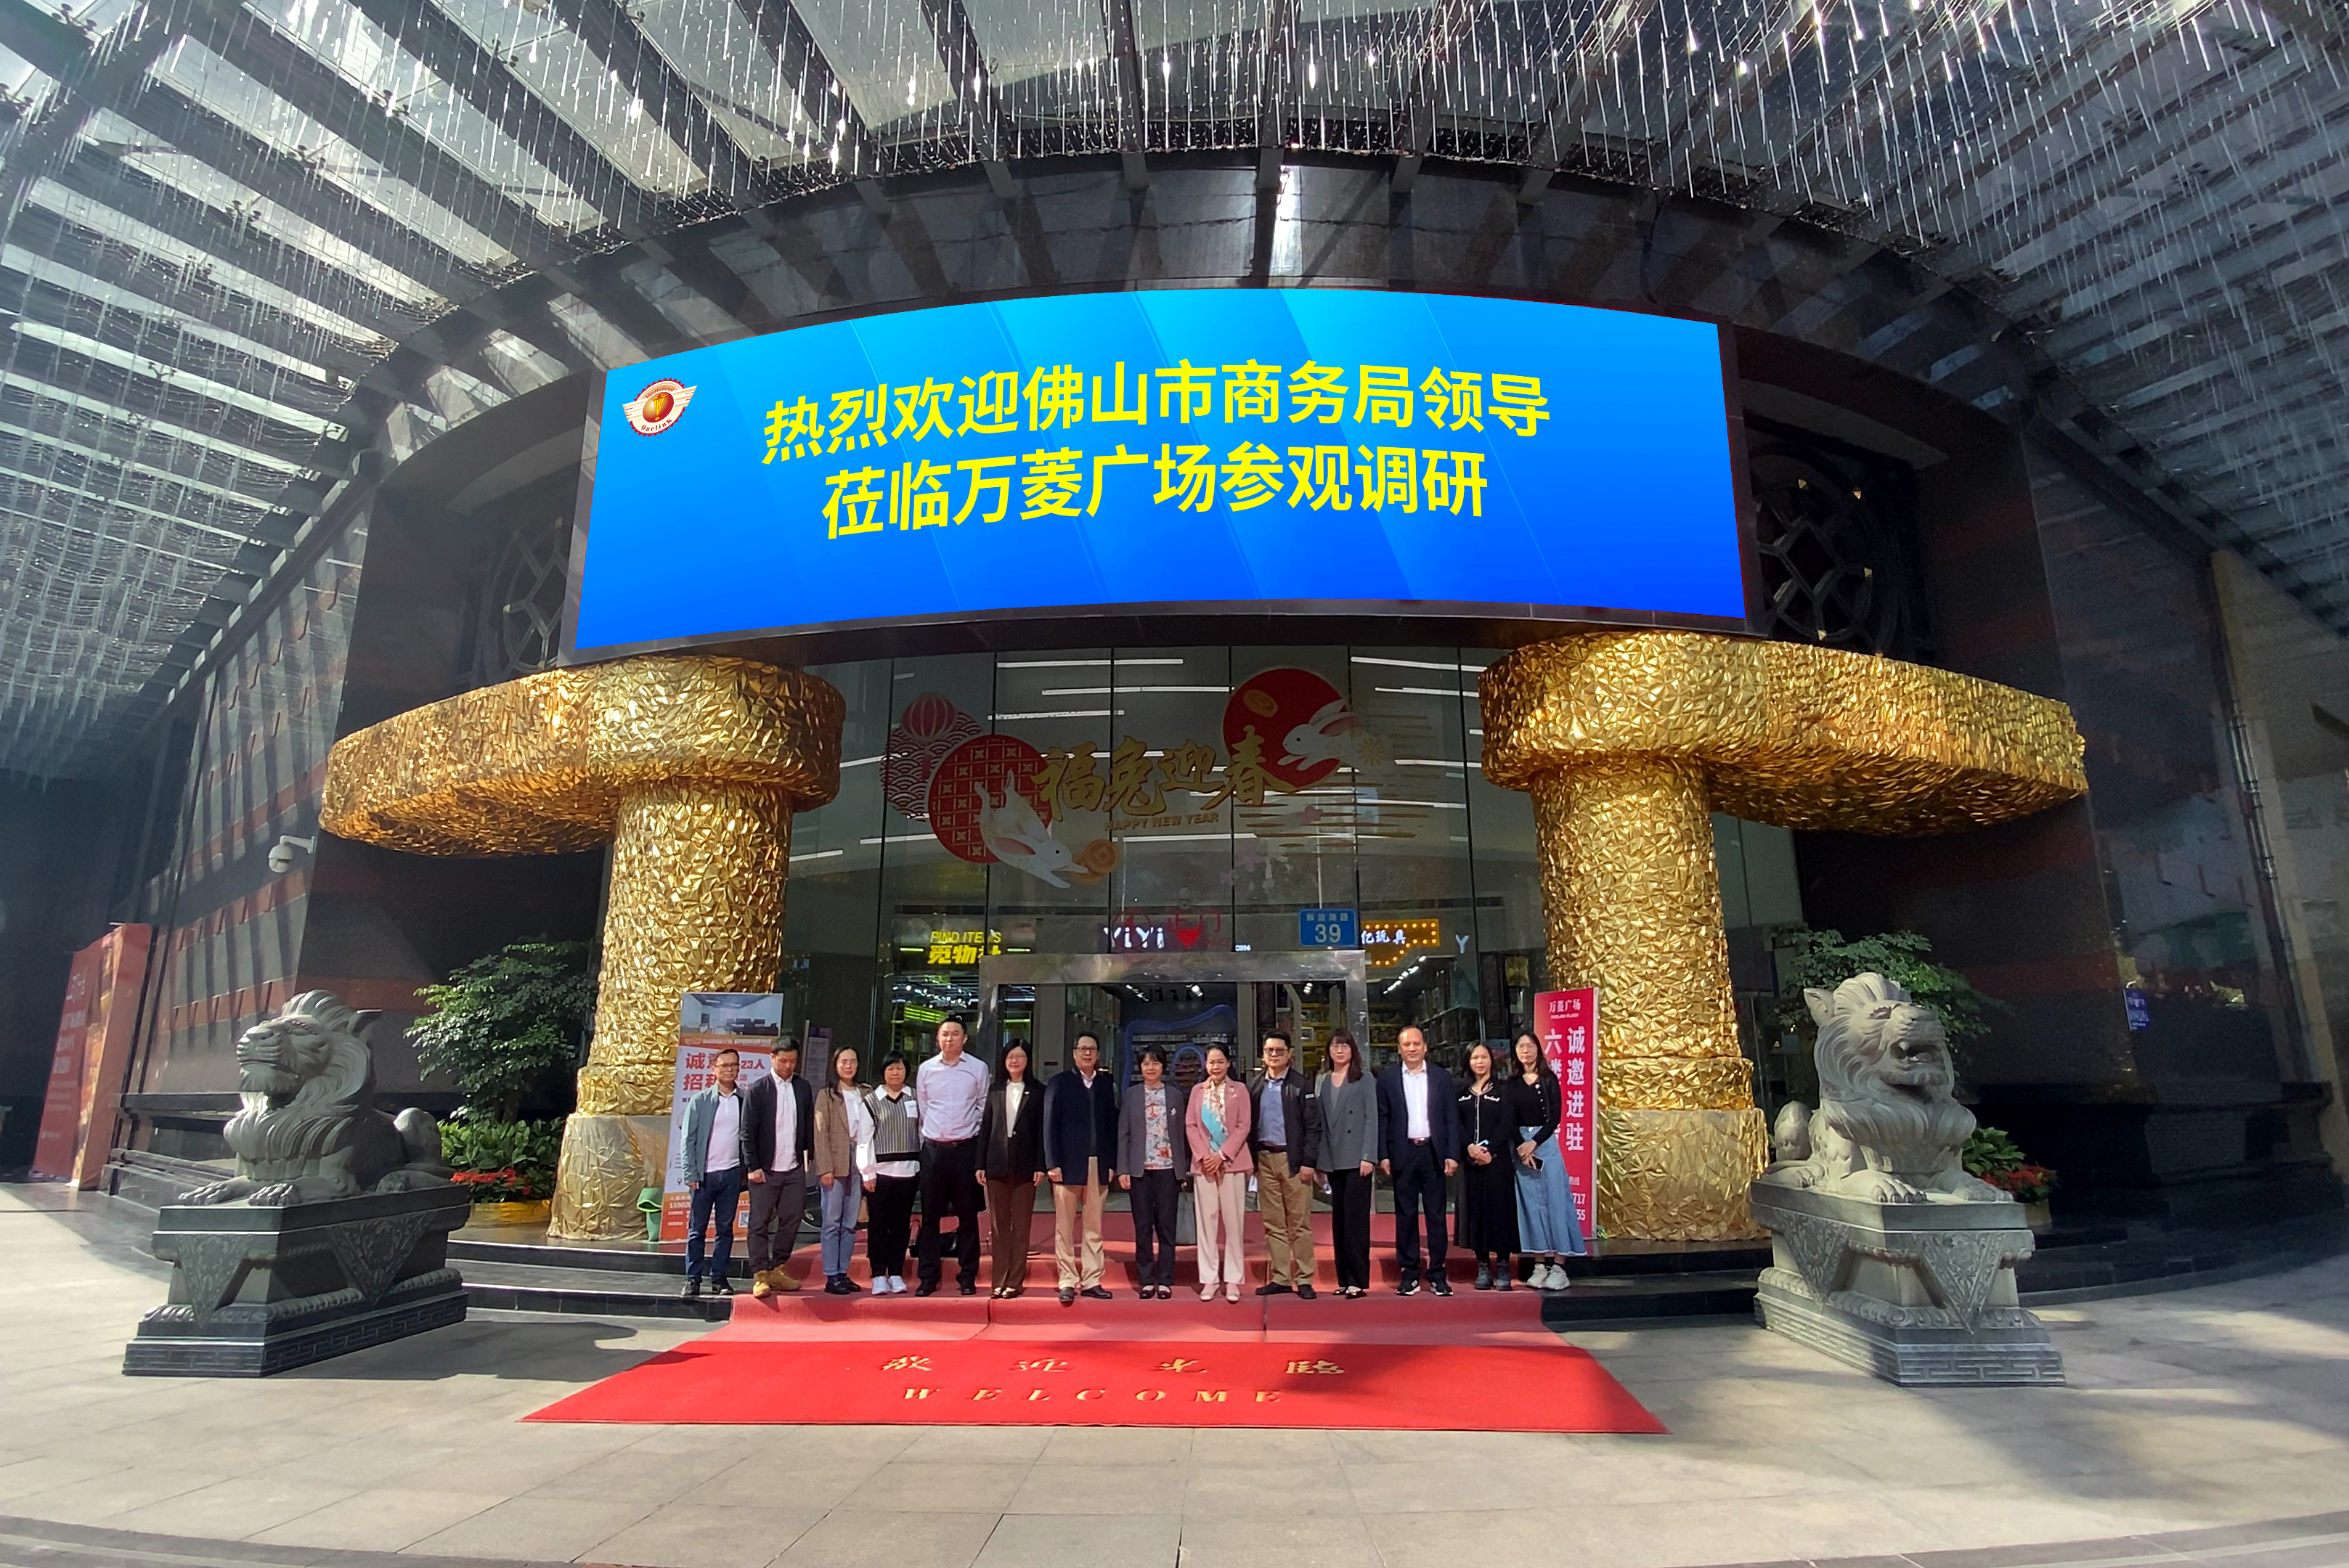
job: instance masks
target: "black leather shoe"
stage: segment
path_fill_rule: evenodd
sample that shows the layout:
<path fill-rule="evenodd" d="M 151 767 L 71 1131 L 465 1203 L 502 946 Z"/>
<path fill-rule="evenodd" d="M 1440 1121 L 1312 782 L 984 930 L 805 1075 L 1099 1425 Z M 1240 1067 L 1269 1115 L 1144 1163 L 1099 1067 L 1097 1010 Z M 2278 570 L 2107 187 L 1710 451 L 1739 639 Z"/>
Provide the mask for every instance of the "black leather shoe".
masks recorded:
<path fill-rule="evenodd" d="M 720 1276 L 709 1282 L 709 1290 L 714 1295 L 728 1297 L 733 1296 L 736 1292 L 729 1278 Z"/>
<path fill-rule="evenodd" d="M 1398 1287 L 1398 1295 L 1408 1296 L 1418 1294 L 1421 1289 L 1421 1282 L 1415 1278 L 1409 1278 L 1402 1281 Z"/>
<path fill-rule="evenodd" d="M 1477 1265 L 1474 1285 L 1475 1290 L 1486 1291 L 1493 1288 L 1494 1281 L 1493 1276 L 1494 1271 L 1489 1264 L 1480 1261 Z"/>
<path fill-rule="evenodd" d="M 1071 1288 L 1061 1288 L 1058 1293 L 1058 1299 L 1061 1305 L 1066 1307 L 1072 1306 L 1076 1299 L 1077 1292 Z"/>
<path fill-rule="evenodd" d="M 1433 1295 L 1443 1297 L 1450 1297 L 1454 1293 L 1446 1279 L 1439 1276 L 1432 1284 L 1430 1287 Z"/>
<path fill-rule="evenodd" d="M 681 1293 L 684 1299 L 696 1300 L 699 1298 L 702 1293 L 702 1285 L 699 1277 L 696 1275 L 687 1275 Z"/>
<path fill-rule="evenodd" d="M 915 1293 L 917 1296 L 926 1297 L 936 1295 L 940 1287 L 937 1281 L 925 1281 L 917 1284 Z"/>
<path fill-rule="evenodd" d="M 977 1289 L 977 1285 L 975 1280 L 964 1279 L 958 1283 L 958 1291 L 961 1295 L 968 1296 L 975 1295 Z"/>
<path fill-rule="evenodd" d="M 1316 1299 L 1317 1292 L 1314 1286 L 1309 1283 L 1300 1283 L 1295 1288 L 1295 1293 L 1300 1301 Z"/>
<path fill-rule="evenodd" d="M 1291 1289 L 1288 1285 L 1276 1282 L 1269 1282 L 1257 1288 L 1255 1294 L 1259 1296 L 1268 1296 L 1289 1293 Z"/>
<path fill-rule="evenodd" d="M 1089 1299 L 1104 1300 L 1113 1299 L 1113 1293 L 1102 1285 L 1097 1285 L 1085 1288 L 1079 1294 Z"/>

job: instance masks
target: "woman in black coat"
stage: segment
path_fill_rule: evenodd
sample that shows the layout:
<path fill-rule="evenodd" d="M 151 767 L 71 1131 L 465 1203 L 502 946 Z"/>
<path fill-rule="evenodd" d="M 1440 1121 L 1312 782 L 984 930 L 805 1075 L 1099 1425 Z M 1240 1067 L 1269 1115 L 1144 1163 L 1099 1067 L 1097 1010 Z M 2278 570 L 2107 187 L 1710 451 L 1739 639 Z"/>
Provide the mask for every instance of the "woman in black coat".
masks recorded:
<path fill-rule="evenodd" d="M 1459 1117 L 1466 1159 L 1463 1170 L 1463 1205 L 1457 1239 L 1477 1257 L 1475 1289 L 1511 1289 L 1514 1274 L 1511 1257 L 1519 1248 L 1515 1150 L 1516 1138 L 1506 1083 L 1496 1072 L 1492 1047 L 1482 1042 L 1471 1046 L 1459 1095 Z"/>
<path fill-rule="evenodd" d="M 1036 1187 L 1043 1168 L 1043 1090 L 1028 1078 L 1029 1052 L 1025 1045 L 1015 1041 L 1004 1049 L 985 1106 L 980 1132 L 980 1163 L 992 1233 L 993 1296 L 1002 1300 L 1022 1295 L 1029 1259 Z"/>

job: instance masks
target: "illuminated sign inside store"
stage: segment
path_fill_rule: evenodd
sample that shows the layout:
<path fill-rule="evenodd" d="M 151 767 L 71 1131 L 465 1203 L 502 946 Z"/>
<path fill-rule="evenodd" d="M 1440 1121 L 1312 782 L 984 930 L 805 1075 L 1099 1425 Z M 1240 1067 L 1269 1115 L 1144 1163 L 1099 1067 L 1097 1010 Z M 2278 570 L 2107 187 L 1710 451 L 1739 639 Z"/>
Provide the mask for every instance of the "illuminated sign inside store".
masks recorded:
<path fill-rule="evenodd" d="M 1431 918 L 1374 922 L 1362 929 L 1361 940 L 1370 965 L 1382 965 L 1397 962 L 1406 953 L 1414 949 L 1437 947 L 1442 944 L 1440 922 Z"/>
<path fill-rule="evenodd" d="M 1621 619 L 1734 628 L 1747 618 L 1742 509 L 1720 328 L 1672 318 L 1536 302 L 1371 290 L 1180 288 L 1069 294 L 862 315 L 671 356 L 607 376 L 595 438 L 586 540 L 575 562 L 574 651 L 590 653 L 753 634 L 936 624 L 1018 611 L 1349 612 L 1368 603 L 1407 614 L 1546 620 Z"/>

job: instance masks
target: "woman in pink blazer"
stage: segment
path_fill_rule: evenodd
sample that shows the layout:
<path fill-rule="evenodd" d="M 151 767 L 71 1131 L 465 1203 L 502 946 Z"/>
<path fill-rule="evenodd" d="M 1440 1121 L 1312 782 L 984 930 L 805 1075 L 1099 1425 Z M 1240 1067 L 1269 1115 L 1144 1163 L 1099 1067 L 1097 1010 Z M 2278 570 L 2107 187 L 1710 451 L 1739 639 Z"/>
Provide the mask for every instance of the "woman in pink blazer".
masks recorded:
<path fill-rule="evenodd" d="M 1191 1090 L 1185 1122 L 1194 1156 L 1196 1250 L 1203 1302 L 1214 1300 L 1220 1283 L 1227 1301 L 1238 1304 L 1245 1277 L 1243 1231 L 1245 1197 L 1251 1161 L 1247 1151 L 1252 1110 L 1247 1086 L 1230 1078 L 1230 1055 L 1222 1045 L 1210 1045 L 1205 1057 L 1206 1078 Z"/>

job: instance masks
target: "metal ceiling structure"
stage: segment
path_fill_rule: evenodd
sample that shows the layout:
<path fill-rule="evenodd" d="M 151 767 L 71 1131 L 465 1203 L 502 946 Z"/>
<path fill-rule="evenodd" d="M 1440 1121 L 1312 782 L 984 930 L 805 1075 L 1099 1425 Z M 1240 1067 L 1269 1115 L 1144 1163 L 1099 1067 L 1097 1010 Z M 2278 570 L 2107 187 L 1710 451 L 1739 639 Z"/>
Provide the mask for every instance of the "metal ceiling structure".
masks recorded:
<path fill-rule="evenodd" d="M 0 769 L 47 779 L 97 776 L 114 763 L 225 625 L 394 460 L 477 411 L 569 373 L 777 321 L 698 226 L 843 183 L 885 211 L 893 178 L 975 161 L 1006 191 L 1012 160 L 1113 152 L 1137 186 L 1164 154 L 1256 148 L 1270 187 L 1286 155 L 1385 156 L 1402 191 L 1427 158 L 1509 166 L 1529 203 L 1554 181 L 1599 180 L 1735 205 L 1847 235 L 1852 266 L 1889 253 L 2014 322 L 2053 369 L 2039 414 L 2202 540 L 2240 549 L 2325 622 L 2349 632 L 2349 506 L 2341 373 L 2349 338 L 2349 36 L 2333 0 L 1454 0 L 1400 7 L 1343 0 L 295 0 L 264 8 L 235 0 L 0 0 Z"/>

